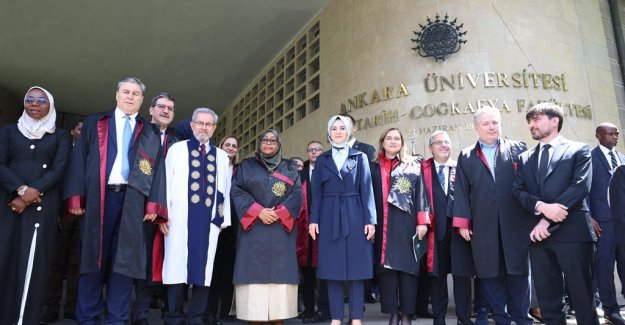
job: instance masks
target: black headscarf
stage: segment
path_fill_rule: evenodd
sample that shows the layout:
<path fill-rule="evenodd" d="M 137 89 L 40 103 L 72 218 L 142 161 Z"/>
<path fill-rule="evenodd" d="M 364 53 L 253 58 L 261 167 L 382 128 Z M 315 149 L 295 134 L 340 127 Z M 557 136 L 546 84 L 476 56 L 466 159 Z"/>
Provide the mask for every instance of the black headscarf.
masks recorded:
<path fill-rule="evenodd" d="M 275 168 L 277 168 L 280 163 L 282 159 L 282 153 L 281 140 L 279 134 L 275 129 L 269 129 L 261 133 L 258 144 L 257 152 L 257 156 L 266 166 L 271 173 Z M 279 147 L 277 152 L 272 156 L 267 156 L 260 151 L 260 147 L 262 144 L 262 139 L 267 133 L 271 133 L 276 136 L 277 144 Z"/>

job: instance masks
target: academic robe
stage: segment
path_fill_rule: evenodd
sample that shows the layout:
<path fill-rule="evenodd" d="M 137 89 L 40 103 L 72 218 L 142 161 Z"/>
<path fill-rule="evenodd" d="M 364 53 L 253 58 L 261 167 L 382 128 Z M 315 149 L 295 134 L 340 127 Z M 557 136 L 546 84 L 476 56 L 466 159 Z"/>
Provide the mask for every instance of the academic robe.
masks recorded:
<path fill-rule="evenodd" d="M 299 266 L 317 268 L 317 241 L 313 241 L 308 232 L 310 207 L 312 203 L 312 197 L 309 173 L 310 169 L 310 161 L 305 161 L 303 170 L 299 172 L 302 186 L 303 203 L 297 219 L 297 253 Z"/>
<path fill-rule="evenodd" d="M 616 245 L 621 248 L 625 246 L 625 165 L 621 165 L 614 170 L 614 173 L 610 182 L 608 193 L 609 197 L 609 203 L 611 212 L 611 216 L 614 223 L 614 228 Z M 625 253 L 622 248 L 617 252 L 620 254 L 620 258 L 625 259 Z"/>
<path fill-rule="evenodd" d="M 475 272 L 470 243 L 464 240 L 451 225 L 454 201 L 454 182 L 456 175 L 456 161 L 450 159 L 446 162 L 449 169 L 449 175 L 447 178 L 447 183 L 448 191 L 446 196 L 438 180 L 438 172 L 435 167 L 434 159 L 430 158 L 422 163 L 423 177 L 430 204 L 430 210 L 433 216 L 430 221 L 428 233 L 427 271 L 434 276 L 444 276 L 451 273 L 456 276 L 474 276 Z M 450 238 L 450 252 L 446 251 L 441 251 L 439 247 L 448 245 L 441 243 L 449 236 Z M 434 192 L 439 193 L 435 198 Z"/>
<path fill-rule="evenodd" d="M 154 282 L 158 283 L 162 282 L 162 267 L 164 256 L 164 237 L 158 228 L 158 224 L 150 222 L 144 222 L 144 231 L 146 238 L 146 256 L 147 260 L 146 279 L 148 279 L 148 283 L 154 284 Z M 163 163 L 170 147 L 175 143 L 179 141 L 178 137 L 168 129 L 165 134 L 161 149 L 161 153 L 158 154 L 163 156 Z"/>
<path fill-rule="evenodd" d="M 331 149 L 318 156 L 313 172 L 312 189 L 313 200 L 310 213 L 310 223 L 319 224 L 318 245 L 318 260 L 317 275 L 319 279 L 334 280 L 361 280 L 373 278 L 373 264 L 372 243 L 366 239 L 364 232 L 365 225 L 376 225 L 376 215 L 370 171 L 368 160 L 365 154 L 352 148 L 344 148 L 349 150 L 347 159 L 339 171 L 333 159 Z"/>
<path fill-rule="evenodd" d="M 65 203 L 68 210 L 72 208 L 84 208 L 86 213 L 81 217 L 81 246 L 80 273 L 98 272 L 104 267 L 102 244 L 102 235 L 104 220 L 104 198 L 109 174 L 117 152 L 116 131 L 112 127 L 114 118 L 113 111 L 92 114 L 84 120 L 81 134 L 73 148 L 66 175 L 64 193 Z M 145 214 L 154 213 L 158 215 L 155 223 L 165 222 L 167 218 L 164 165 L 160 153 L 160 131 L 157 125 L 145 123 L 138 114 L 129 151 L 130 172 L 120 221 L 116 254 L 111 271 L 133 278 L 145 279 L 147 263 L 145 245 L 146 240 L 143 228 L 143 219 Z"/>
<path fill-rule="evenodd" d="M 230 176 L 228 170 L 229 159 L 225 151 L 210 145 L 211 149 L 207 148 L 207 167 L 211 166 L 210 162 L 214 160 L 215 172 L 214 187 L 204 180 L 205 174 L 189 170 L 190 162 L 202 169 L 201 158 L 198 148 L 200 143 L 194 139 L 175 143 L 169 150 L 165 163 L 167 186 L 167 205 L 169 216 L 168 226 L 169 234 L 165 236 L 165 251 L 163 267 L 163 284 L 176 284 L 183 283 L 210 286 L 214 260 L 220 229 L 230 226 Z M 192 205 L 200 208 L 194 211 Z M 196 190 L 193 186 L 199 186 Z"/>
<path fill-rule="evenodd" d="M 377 222 L 375 234 L 375 269 L 377 274 L 392 270 L 418 275 L 419 271 L 419 265 L 415 259 L 413 245 L 413 237 L 416 233 L 416 225 L 429 223 L 430 218 L 429 203 L 421 172 L 421 162 L 418 160 L 401 163 L 397 161 L 391 162 L 386 158 L 380 155 L 379 162 L 371 163 L 371 175 L 376 207 Z M 390 170 L 386 168 L 385 160 L 389 164 Z"/>
<path fill-rule="evenodd" d="M 454 185 L 455 189 L 453 226 L 457 228 L 468 228 L 473 230 L 471 244 L 476 273 L 479 278 L 488 278 L 497 276 L 500 263 L 500 242 L 503 249 L 503 255 L 507 273 L 517 275 L 527 275 L 529 271 L 528 256 L 529 234 L 535 223 L 525 215 L 523 208 L 512 196 L 513 183 L 519 159 L 519 155 L 527 149 L 524 143 L 500 138 L 497 151 L 495 155 L 495 178 L 491 173 L 488 163 L 481 149 L 479 141 L 473 146 L 465 148 L 459 155 L 455 181 Z"/>
<path fill-rule="evenodd" d="M 231 195 L 237 216 L 241 220 L 237 232 L 237 249 L 233 284 L 298 284 L 299 280 L 296 250 L 296 232 L 295 222 L 302 203 L 302 191 L 298 172 L 289 160 L 282 160 L 273 172 L 269 172 L 264 163 L 257 157 L 252 157 L 243 160 L 237 169 L 231 191 Z M 265 224 L 257 217 L 262 209 L 273 207 L 280 220 L 269 225 Z"/>
<path fill-rule="evenodd" d="M 0 196 L 1 200 L 0 209 L 1 226 L 0 231 L 0 324 L 17 324 L 23 294 L 29 256 L 34 233 L 36 228 L 37 236 L 33 266 L 24 313 L 23 324 L 38 324 L 47 286 L 49 266 L 51 262 L 59 212 L 61 180 L 66 167 L 70 146 L 70 138 L 64 130 L 58 129 L 52 134 L 46 134 L 40 139 L 29 139 L 23 136 L 14 123 L 0 128 Z M 40 190 L 42 202 L 33 204 L 27 207 L 21 215 L 11 210 L 9 203 L 18 196 L 16 189 L 23 184 Z"/>

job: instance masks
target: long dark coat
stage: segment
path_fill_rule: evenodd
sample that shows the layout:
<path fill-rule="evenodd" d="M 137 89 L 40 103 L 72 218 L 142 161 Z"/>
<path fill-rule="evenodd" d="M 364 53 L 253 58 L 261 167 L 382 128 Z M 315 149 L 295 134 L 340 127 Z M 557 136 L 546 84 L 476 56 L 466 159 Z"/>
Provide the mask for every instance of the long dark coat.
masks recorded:
<path fill-rule="evenodd" d="M 163 159 L 160 148 L 160 133 L 157 125 L 144 123 L 138 115 L 131 146 L 129 150 L 130 172 L 128 187 L 125 194 L 122 214 L 119 227 L 117 252 L 110 270 L 129 277 L 146 279 L 146 240 L 143 228 L 143 218 L 146 213 L 158 213 L 157 223 L 167 221 L 165 178 Z M 81 207 L 86 210 L 81 219 L 81 254 L 80 273 L 99 272 L 104 265 L 102 257 L 102 240 L 101 235 L 104 219 L 104 198 L 108 176 L 114 158 L 107 157 L 110 149 L 116 150 L 115 130 L 110 129 L 110 120 L 114 111 L 92 114 L 84 120 L 82 132 L 72 151 L 65 182 L 64 196 L 68 209 Z"/>
<path fill-rule="evenodd" d="M 378 162 L 371 163 L 371 174 L 375 200 L 377 220 L 374 249 L 375 253 L 375 269 L 377 274 L 392 270 L 418 275 L 419 267 L 414 255 L 413 240 L 419 220 L 430 220 L 429 202 L 423 181 L 420 160 L 407 163 L 396 163 L 390 171 L 390 176 Z M 384 213 L 384 206 L 387 206 L 387 214 Z"/>
<path fill-rule="evenodd" d="M 284 160 L 270 173 L 264 164 L 256 157 L 243 159 L 236 171 L 230 195 L 237 215 L 240 221 L 237 231 L 237 249 L 233 282 L 237 284 L 299 284 L 298 268 L 296 252 L 296 233 L 295 220 L 301 207 L 302 199 L 301 186 L 298 172 L 293 164 L 288 160 Z M 267 226 L 257 217 L 262 208 L 274 208 L 281 219 Z"/>
<path fill-rule="evenodd" d="M 495 180 L 491 174 L 487 161 L 478 142 L 473 146 L 465 148 L 459 155 L 455 184 L 455 194 L 453 227 L 468 228 L 473 229 L 473 235 L 471 243 L 476 272 L 479 278 L 497 277 L 500 263 L 499 259 L 500 243 L 503 248 L 503 253 L 507 274 L 525 275 L 529 273 L 528 255 L 529 233 L 535 224 L 526 215 L 521 205 L 512 197 L 512 189 L 520 154 L 527 149 L 525 143 L 501 139 L 496 155 Z"/>
<path fill-rule="evenodd" d="M 37 223 L 37 240 L 23 322 L 25 324 L 38 324 L 47 286 L 48 272 L 52 257 L 52 250 L 56 232 L 60 200 L 60 185 L 70 151 L 70 138 L 64 130 L 58 129 L 52 134 L 45 134 L 41 139 L 32 140 L 23 136 L 14 123 L 0 129 L 0 196 L 2 200 L 0 206 L 0 267 L 0 324 L 15 324 L 18 320 L 31 244 Z M 19 215 L 12 211 L 8 205 L 18 195 L 16 189 L 23 184 L 40 190 L 42 203 L 30 205 Z"/>
<path fill-rule="evenodd" d="M 434 193 L 444 196 L 444 191 L 440 185 L 433 157 L 422 163 L 423 173 L 423 177 L 430 204 L 430 210 L 433 215 L 428 232 L 428 238 L 427 267 L 428 272 L 435 276 L 444 276 L 451 273 L 456 276 L 475 276 L 475 271 L 470 242 L 465 241 L 456 231 L 451 225 L 454 201 L 454 181 L 456 173 L 456 162 L 451 159 L 448 160 L 447 164 L 450 168 L 449 176 L 447 180 L 448 191 L 446 198 L 434 198 Z M 443 206 L 435 206 L 438 201 L 446 201 L 447 204 Z M 449 251 L 443 251 L 441 247 L 449 247 Z M 449 244 L 443 242 L 449 239 Z"/>
<path fill-rule="evenodd" d="M 368 224 L 376 225 L 376 216 L 369 164 L 366 155 L 359 151 L 349 148 L 348 157 L 339 172 L 332 157 L 331 150 L 324 152 L 318 157 L 313 171 L 312 192 L 313 200 L 310 213 L 310 223 L 319 224 L 318 247 L 318 260 L 317 275 L 319 279 L 336 280 L 357 280 L 373 278 L 373 266 L 372 246 L 371 242 L 366 240 L 363 227 Z"/>

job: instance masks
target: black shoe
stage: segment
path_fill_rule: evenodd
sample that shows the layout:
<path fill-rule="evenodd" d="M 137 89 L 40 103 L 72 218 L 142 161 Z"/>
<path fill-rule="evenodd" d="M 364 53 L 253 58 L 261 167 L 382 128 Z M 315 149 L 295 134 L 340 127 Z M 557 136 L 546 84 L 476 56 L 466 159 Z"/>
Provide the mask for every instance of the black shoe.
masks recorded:
<path fill-rule="evenodd" d="M 365 303 L 370 304 L 376 303 L 378 301 L 371 295 L 366 295 L 365 298 Z"/>
<path fill-rule="evenodd" d="M 236 316 L 232 315 L 222 315 L 224 316 L 220 316 L 221 321 L 226 322 L 232 322 L 236 321 Z"/>
<path fill-rule="evenodd" d="M 457 321 L 457 325 L 475 325 L 475 323 L 468 318 L 466 319 L 458 319 Z"/>
<path fill-rule="evenodd" d="M 138 319 L 134 321 L 133 321 L 132 325 L 149 325 L 149 321 L 148 323 L 147 319 L 143 318 L 142 319 Z"/>
<path fill-rule="evenodd" d="M 614 312 L 607 314 L 609 313 L 604 314 L 604 318 L 607 324 L 620 325 L 625 325 L 625 321 L 618 312 Z"/>
<path fill-rule="evenodd" d="M 306 324 L 310 324 L 323 323 L 330 321 L 331 321 L 331 317 L 327 315 L 324 315 L 319 312 L 317 312 L 310 317 L 308 318 L 304 318 L 303 322 Z"/>
<path fill-rule="evenodd" d="M 64 314 L 64 318 L 67 319 L 76 321 L 77 319 L 75 312 L 76 311 L 66 311 Z"/>
<path fill-rule="evenodd" d="M 41 324 L 46 324 L 55 322 L 59 320 L 59 315 L 58 311 L 56 312 L 54 312 L 50 310 L 46 310 L 46 312 L 41 316 L 40 321 Z"/>
<path fill-rule="evenodd" d="M 203 317 L 202 318 L 205 325 L 215 325 L 217 321 L 217 317 L 213 314 L 208 314 L 210 315 L 206 315 Z"/>
<path fill-rule="evenodd" d="M 427 311 L 420 311 L 415 314 L 418 318 L 422 318 L 433 319 L 434 317 L 434 316 L 431 312 Z"/>

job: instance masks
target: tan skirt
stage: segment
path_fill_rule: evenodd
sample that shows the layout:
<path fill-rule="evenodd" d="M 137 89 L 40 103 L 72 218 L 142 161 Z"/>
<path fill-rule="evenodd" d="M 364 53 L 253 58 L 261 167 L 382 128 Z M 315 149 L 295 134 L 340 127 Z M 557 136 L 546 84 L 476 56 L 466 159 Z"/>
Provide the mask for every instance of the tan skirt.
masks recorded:
<path fill-rule="evenodd" d="M 297 316 L 297 297 L 298 285 L 294 284 L 236 284 L 235 291 L 236 314 L 238 319 L 249 321 L 271 321 L 292 318 Z"/>

